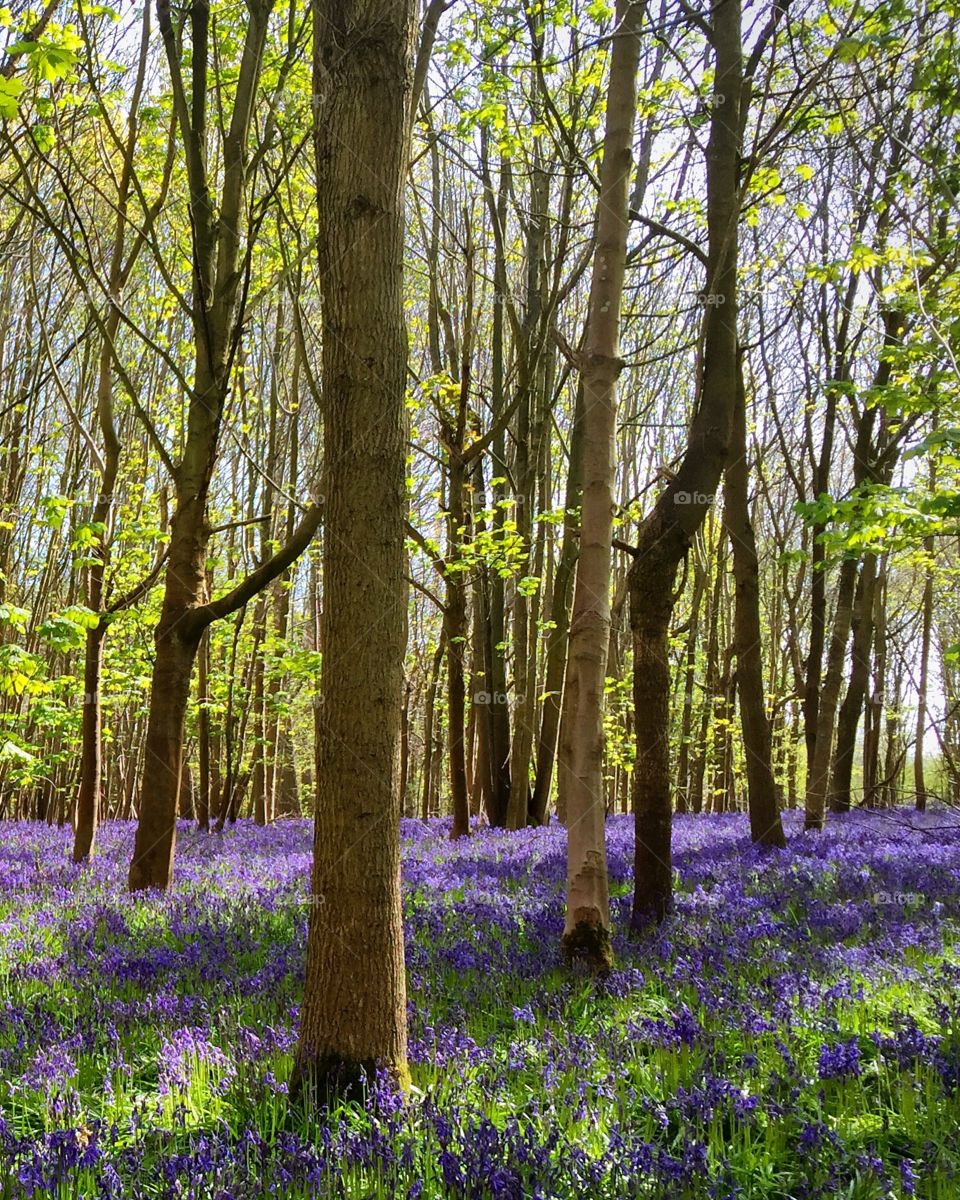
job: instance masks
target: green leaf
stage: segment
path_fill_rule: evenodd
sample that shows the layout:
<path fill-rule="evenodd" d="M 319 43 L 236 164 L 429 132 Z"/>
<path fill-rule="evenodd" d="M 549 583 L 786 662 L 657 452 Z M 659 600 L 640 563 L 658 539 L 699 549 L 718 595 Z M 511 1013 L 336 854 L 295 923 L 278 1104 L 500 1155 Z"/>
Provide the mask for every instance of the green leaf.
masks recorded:
<path fill-rule="evenodd" d="M 0 78 L 0 119 L 11 119 L 15 117 L 17 112 L 17 100 L 22 93 L 24 85 L 19 79 L 8 79 Z"/>

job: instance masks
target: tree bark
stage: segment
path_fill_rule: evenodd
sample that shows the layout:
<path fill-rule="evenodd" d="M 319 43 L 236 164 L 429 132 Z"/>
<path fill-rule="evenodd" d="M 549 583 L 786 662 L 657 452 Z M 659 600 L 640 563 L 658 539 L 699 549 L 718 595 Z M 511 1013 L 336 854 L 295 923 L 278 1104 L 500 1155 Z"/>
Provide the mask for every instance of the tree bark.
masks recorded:
<path fill-rule="evenodd" d="M 584 394 L 582 425 L 582 491 L 580 545 L 570 624 L 569 654 L 563 701 L 563 725 L 568 734 L 560 748 L 559 779 L 567 822 L 567 897 L 562 947 L 567 957 L 582 956 L 591 969 L 605 973 L 612 965 L 605 831 L 603 712 L 606 662 L 609 644 L 614 468 L 618 377 L 624 365 L 618 354 L 628 226 L 628 208 L 642 4 L 621 0 L 616 7 L 616 28 L 611 56 L 596 229 L 596 246 L 584 343 L 579 362 Z"/>
<path fill-rule="evenodd" d="M 877 564 L 875 555 L 866 555 L 862 563 L 855 599 L 852 626 L 853 631 L 850 674 L 846 693 L 838 713 L 836 745 L 834 753 L 830 804 L 832 812 L 846 812 L 851 810 L 851 783 L 857 731 L 863 709 L 869 674 L 870 656 L 873 639 L 873 614 Z"/>
<path fill-rule="evenodd" d="M 408 160 L 408 117 L 416 4 L 411 0 L 314 0 L 314 124 L 320 233 L 318 242 L 323 303 L 324 527 L 322 645 L 324 650 L 312 890 L 302 1022 L 290 1098 L 357 1092 L 367 1074 L 380 1066 L 402 1084 L 406 1079 L 406 993 L 400 884 L 400 801 L 397 774 L 407 623 L 405 582 L 405 405 L 407 342 L 403 316 L 403 186 Z"/>
<path fill-rule="evenodd" d="M 577 513 L 581 504 L 582 484 L 584 388 L 582 376 L 575 403 L 574 421 L 570 436 L 564 515 L 564 528 L 559 560 L 554 577 L 550 611 L 551 630 L 547 641 L 543 707 L 538 740 L 535 784 L 531 804 L 531 821 L 542 825 L 547 819 L 555 763 L 561 731 L 562 696 L 566 669 L 573 583 L 579 549 L 577 531 Z"/>
<path fill-rule="evenodd" d="M 918 811 L 924 811 L 927 806 L 927 792 L 924 770 L 924 741 L 926 733 L 930 650 L 933 615 L 933 559 L 934 541 L 931 536 L 924 540 L 925 561 L 924 566 L 924 583 L 921 616 L 921 650 L 917 691 L 917 709 L 913 763 L 915 806 Z M 935 484 L 933 477 L 930 484 Z"/>
<path fill-rule="evenodd" d="M 634 702 L 637 748 L 633 790 L 635 821 L 635 885 L 631 923 L 634 931 L 663 918 L 672 905 L 671 790 L 669 755 L 669 674 L 668 641 L 677 569 L 714 499 L 726 462 L 737 384 L 737 279 L 743 77 L 740 0 L 712 0 L 711 10 L 715 73 L 706 170 L 708 238 L 702 364 L 697 410 L 691 426 L 689 442 L 678 471 L 640 527 L 636 557 L 630 571 L 630 615 L 634 652 Z"/>
<path fill-rule="evenodd" d="M 746 397 L 741 354 L 738 358 L 737 390 L 731 433 L 730 459 L 725 470 L 724 519 L 732 547 L 735 584 L 734 643 L 736 658 L 736 680 L 747 775 L 751 837 L 754 843 L 783 848 L 785 843 L 772 765 L 771 730 L 767 714 L 763 675 L 759 568 L 755 536 L 748 501 L 749 474 L 746 438 Z"/>

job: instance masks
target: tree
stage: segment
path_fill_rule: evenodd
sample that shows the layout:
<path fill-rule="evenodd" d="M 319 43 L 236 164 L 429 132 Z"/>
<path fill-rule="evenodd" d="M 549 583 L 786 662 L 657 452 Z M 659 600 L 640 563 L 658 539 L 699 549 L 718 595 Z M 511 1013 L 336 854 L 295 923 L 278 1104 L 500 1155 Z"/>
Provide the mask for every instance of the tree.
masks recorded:
<path fill-rule="evenodd" d="M 727 459 L 737 384 L 737 285 L 743 78 L 740 0 L 712 0 L 709 37 L 714 53 L 715 68 L 706 175 L 708 238 L 699 396 L 686 450 L 677 471 L 641 525 L 629 578 L 637 752 L 633 789 L 636 836 L 632 927 L 639 929 L 649 920 L 661 920 L 670 907 L 672 889 L 670 772 L 669 768 L 670 684 L 668 638 L 677 569 L 711 505 Z"/>
<path fill-rule="evenodd" d="M 644 6 L 631 0 L 620 0 L 616 9 L 596 224 L 596 246 L 584 343 L 577 359 L 583 383 L 580 547 L 572 608 L 563 719 L 567 735 L 560 744 L 559 779 L 567 822 L 567 902 L 562 946 L 567 956 L 582 955 L 593 970 L 608 970 L 612 961 L 609 931 L 609 897 L 605 851 L 604 744 L 603 710 L 607 653 L 610 635 L 610 582 L 614 500 L 613 495 L 616 424 L 616 382 L 624 364 L 619 355 L 619 333 L 629 221 L 628 208 L 636 102 L 636 79 L 640 47 L 639 28 Z"/>
<path fill-rule="evenodd" d="M 724 522 L 732 545 L 735 583 L 734 646 L 737 661 L 736 679 L 746 763 L 752 841 L 783 848 L 785 841 L 779 810 L 772 764 L 771 730 L 767 715 L 763 675 L 758 556 L 748 497 L 749 475 L 746 432 L 746 395 L 741 351 L 738 355 L 736 392 L 731 435 L 730 459 L 725 469 Z"/>
<path fill-rule="evenodd" d="M 400 796 L 397 774 L 406 636 L 405 537 L 405 398 L 407 343 L 403 317 L 403 187 L 407 166 L 415 4 L 410 0 L 314 0 L 314 96 L 320 272 L 323 301 L 324 532 L 323 536 L 322 703 L 318 725 L 317 790 L 311 905 L 302 1025 L 290 1092 L 295 1099 L 357 1089 L 364 1075 L 381 1066 L 402 1083 L 406 1075 L 406 1010 L 399 853 Z"/>
<path fill-rule="evenodd" d="M 245 315 L 247 294 L 244 284 L 254 230 L 250 215 L 248 147 L 273 0 L 250 0 L 232 109 L 222 140 L 223 170 L 217 202 L 208 161 L 207 89 L 215 52 L 210 43 L 210 10 L 205 0 L 191 8 L 190 90 L 185 82 L 183 32 L 177 25 L 169 0 L 158 0 L 158 19 L 172 84 L 174 111 L 186 160 L 190 205 L 193 287 L 190 308 L 195 358 L 183 451 L 177 463 L 169 462 L 177 500 L 171 521 L 162 611 L 155 633 L 155 652 L 138 826 L 129 876 L 130 890 L 169 886 L 173 865 L 184 724 L 192 672 L 203 634 L 210 622 L 235 612 L 289 566 L 308 544 L 320 522 L 320 505 L 311 505 L 290 541 L 227 594 L 204 604 L 207 552 L 211 531 L 206 511 L 224 414 Z"/>

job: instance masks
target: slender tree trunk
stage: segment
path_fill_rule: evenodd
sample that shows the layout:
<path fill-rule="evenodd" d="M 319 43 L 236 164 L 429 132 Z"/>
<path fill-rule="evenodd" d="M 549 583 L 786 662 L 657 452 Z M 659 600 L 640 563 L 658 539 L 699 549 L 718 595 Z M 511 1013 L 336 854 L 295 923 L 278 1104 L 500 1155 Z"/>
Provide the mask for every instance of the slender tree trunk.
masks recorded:
<path fill-rule="evenodd" d="M 837 590 L 837 601 L 824 681 L 820 692 L 813 760 L 809 762 L 805 806 L 805 828 L 809 830 L 823 829 L 832 758 L 837 709 L 842 682 L 844 657 L 852 623 L 857 579 L 857 559 L 847 558 L 841 565 Z M 854 490 L 866 482 L 878 480 L 878 465 L 884 460 L 881 451 L 885 427 L 881 413 L 877 447 L 874 436 L 878 413 L 878 408 L 866 407 L 859 415 L 853 465 Z M 884 315 L 884 351 L 888 351 L 900 341 L 904 319 L 898 310 L 887 310 Z M 881 387 L 889 381 L 892 360 L 888 353 L 882 353 L 874 374 L 874 386 Z M 882 469 L 889 470 L 889 463 Z"/>
<path fill-rule="evenodd" d="M 423 771 L 421 786 L 421 816 L 423 820 L 429 819 L 433 798 L 433 782 L 434 776 L 433 767 L 435 735 L 434 730 L 437 691 L 439 686 L 439 676 L 444 657 L 444 644 L 445 638 L 441 637 L 434 656 L 431 673 L 427 686 L 424 726 Z"/>
<path fill-rule="evenodd" d="M 725 470 L 724 519 L 732 546 L 735 583 L 734 642 L 736 657 L 736 678 L 747 776 L 752 842 L 783 848 L 785 843 L 772 766 L 771 731 L 767 715 L 763 674 L 759 568 L 755 536 L 748 503 L 749 474 L 746 439 L 746 399 L 741 352 L 738 362 L 738 385 L 731 432 L 730 459 Z"/>
<path fill-rule="evenodd" d="M 708 631 L 707 636 L 706 661 L 704 665 L 705 686 L 701 704 L 699 725 L 690 772 L 690 807 L 693 813 L 698 814 L 705 810 L 705 789 L 710 728 L 714 713 L 715 699 L 719 692 L 719 617 L 722 587 L 723 571 L 716 563 L 713 584 L 707 594 L 707 605 L 706 616 Z M 706 584 L 709 580 L 709 544 Z"/>
<path fill-rule="evenodd" d="M 367 1073 L 381 1066 L 402 1083 L 406 1077 L 406 997 L 400 880 L 400 795 L 396 784 L 406 638 L 405 535 L 405 406 L 407 343 L 403 317 L 403 186 L 408 160 L 408 107 L 413 69 L 412 46 L 416 8 L 414 1 L 314 0 L 314 83 L 320 271 L 323 300 L 324 489 L 322 734 L 319 740 L 313 879 L 302 1021 L 290 1096 L 355 1092 Z"/>
<path fill-rule="evenodd" d="M 699 558 L 695 555 L 693 584 L 689 625 L 685 653 L 681 723 L 676 779 L 677 800 L 676 809 L 677 813 L 686 813 L 692 806 L 692 781 L 690 757 L 693 723 L 693 706 L 696 671 L 696 659 L 699 631 L 700 609 L 706 583 L 706 572 Z"/>
<path fill-rule="evenodd" d="M 411 685 L 408 678 L 404 683 L 403 702 L 401 717 L 400 748 L 398 771 L 398 784 L 400 796 L 400 807 L 402 816 L 407 816 L 407 792 L 409 769 L 409 737 L 410 727 Z"/>
<path fill-rule="evenodd" d="M 870 656 L 873 639 L 873 613 L 877 563 L 875 555 L 866 555 L 862 564 L 855 598 L 852 628 L 851 670 L 846 693 L 838 713 L 836 745 L 834 755 L 831 791 L 831 811 L 846 812 L 851 810 L 851 785 L 857 733 L 869 679 Z"/>
<path fill-rule="evenodd" d="M 567 820 L 567 906 L 562 944 L 566 956 L 582 956 L 594 971 L 608 971 L 612 963 L 605 833 L 603 712 L 606 662 L 609 644 L 614 468 L 617 399 L 616 382 L 624 364 L 618 355 L 628 224 L 627 207 L 630 181 L 642 4 L 619 0 L 611 59 L 597 218 L 597 239 L 584 344 L 579 365 L 583 382 L 581 535 L 570 627 L 570 646 L 563 702 L 563 725 L 568 734 L 561 747 L 558 776 Z"/>
<path fill-rule="evenodd" d="M 86 631 L 84 658 L 84 689 L 81 722 L 81 771 L 77 803 L 73 862 L 83 862 L 92 855 L 100 816 L 102 784 L 101 677 L 106 626 L 100 621 L 97 626 Z"/>
<path fill-rule="evenodd" d="M 875 629 L 873 661 L 873 674 L 869 700 L 867 704 L 863 750 L 863 772 L 864 804 L 871 809 L 877 805 L 880 765 L 880 751 L 886 670 L 887 648 L 886 622 L 887 558 L 885 554 L 880 556 L 875 590 L 873 622 Z"/>
<path fill-rule="evenodd" d="M 179 797 L 179 818 L 189 821 L 194 818 L 194 795 L 193 778 L 188 759 L 185 753 L 181 761 L 181 781 Z"/>
<path fill-rule="evenodd" d="M 450 429 L 448 481 L 448 562 L 443 620 L 447 662 L 448 761 L 453 819 L 451 838 L 469 835 L 469 803 L 467 777 L 465 732 L 466 716 L 466 691 L 465 658 L 468 638 L 467 597 L 462 573 L 455 568 L 459 553 L 459 542 L 465 535 L 466 512 L 464 498 L 466 475 L 461 452 L 462 440 Z M 460 396 L 464 401 L 469 379 L 469 363 Z M 459 417 L 456 423 L 459 432 Z"/>
<path fill-rule="evenodd" d="M 197 824 L 200 831 L 208 831 L 210 826 L 212 791 L 210 752 L 209 673 L 209 630 L 203 636 L 199 653 L 198 686 L 198 714 L 197 718 L 198 732 L 198 753 L 199 787 L 197 801 Z"/>
<path fill-rule="evenodd" d="M 926 559 L 924 566 L 924 583 L 921 616 L 921 647 L 917 693 L 917 708 L 913 765 L 915 806 L 918 811 L 924 811 L 927 806 L 927 791 L 924 773 L 924 740 L 926 735 L 930 650 L 933 615 L 933 561 L 934 541 L 931 536 L 923 540 Z"/>
<path fill-rule="evenodd" d="M 559 559 L 553 583 L 550 611 L 551 630 L 547 641 L 545 678 L 538 744 L 535 784 L 531 805 L 531 820 L 538 824 L 546 823 L 561 724 L 562 696 L 567 663 L 568 637 L 574 576 L 579 551 L 576 514 L 580 508 L 582 491 L 584 389 L 581 375 L 575 403 L 574 422 L 570 437 L 565 502 L 564 529 Z"/>
<path fill-rule="evenodd" d="M 826 527 L 818 523 L 810 529 L 811 553 L 809 640 L 805 671 L 805 681 L 803 705 L 805 746 L 808 768 L 814 762 L 823 658 L 826 640 L 827 604 L 826 591 L 825 548 L 821 539 Z M 838 391 L 834 385 L 826 388 L 826 403 L 820 453 L 816 468 L 813 491 L 816 497 L 828 491 L 836 419 L 837 397 Z"/>
<path fill-rule="evenodd" d="M 823 828 L 833 747 L 835 718 L 842 684 L 844 659 L 851 626 L 857 576 L 857 560 L 848 558 L 841 565 L 837 591 L 837 602 L 827 660 L 827 668 L 820 691 L 813 762 L 809 764 L 805 804 L 805 830 L 819 830 Z"/>

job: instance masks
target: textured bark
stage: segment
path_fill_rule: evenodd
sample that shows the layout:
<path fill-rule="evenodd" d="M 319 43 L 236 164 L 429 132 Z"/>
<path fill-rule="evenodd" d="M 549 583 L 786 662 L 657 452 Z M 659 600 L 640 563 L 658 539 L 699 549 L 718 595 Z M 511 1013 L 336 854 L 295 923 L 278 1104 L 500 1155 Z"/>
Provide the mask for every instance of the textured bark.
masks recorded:
<path fill-rule="evenodd" d="M 320 271 L 323 302 L 324 527 L 322 644 L 324 649 L 312 892 L 302 1021 L 290 1097 L 323 1097 L 359 1089 L 366 1073 L 379 1065 L 401 1082 L 406 1078 L 406 998 L 400 882 L 398 757 L 406 638 L 405 539 L 405 404 L 407 344 L 403 318 L 403 186 L 408 154 L 406 130 L 412 71 L 413 0 L 314 0 L 314 83 Z"/>
<path fill-rule="evenodd" d="M 887 657 L 886 613 L 887 595 L 887 554 L 879 558 L 873 617 L 875 629 L 873 659 L 873 670 L 869 697 L 866 707 L 863 747 L 863 773 L 864 805 L 872 809 L 877 804 L 880 766 L 880 751 Z"/>
<path fill-rule="evenodd" d="M 563 949 L 568 956 L 582 956 L 592 970 L 607 971 L 612 963 L 605 833 L 603 706 L 606 662 L 609 644 L 614 468 L 617 398 L 616 381 L 624 365 L 618 354 L 628 223 L 628 199 L 632 160 L 641 5 L 619 0 L 616 19 L 617 34 L 612 48 L 597 218 L 596 245 L 586 328 L 580 366 L 584 395 L 582 423 L 582 490 L 580 546 L 570 625 L 569 653 L 563 701 L 563 724 L 567 735 L 560 747 L 559 782 L 567 823 L 567 889 Z"/>
<path fill-rule="evenodd" d="M 740 160 L 743 82 L 740 0 L 712 0 L 711 9 L 715 73 L 706 173 L 708 240 L 702 363 L 698 402 L 686 450 L 676 474 L 641 525 L 636 556 L 630 571 L 630 615 L 634 652 L 634 703 L 637 745 L 633 792 L 636 830 L 635 851 L 635 887 L 631 923 L 635 931 L 664 916 L 672 904 L 671 787 L 669 759 L 669 686 L 668 640 L 677 570 L 712 503 L 726 463 L 737 385 L 737 282 Z"/>
<path fill-rule="evenodd" d="M 724 520 L 732 545 L 735 583 L 734 646 L 736 657 L 736 677 L 747 777 L 751 836 L 754 843 L 783 848 L 785 842 L 772 766 L 771 729 L 767 715 L 763 675 L 759 569 L 755 536 L 748 503 L 749 474 L 746 439 L 746 399 L 741 358 L 738 364 L 738 384 L 731 434 L 730 460 L 725 471 Z"/>
<path fill-rule="evenodd" d="M 180 782 L 184 721 L 198 639 L 184 629 L 173 606 L 168 604 L 156 634 L 156 654 L 153 671 L 151 701 L 145 745 L 145 762 L 134 854 L 129 876 L 130 890 L 167 886 L 171 879 L 176 837 L 176 820 Z"/>
<path fill-rule="evenodd" d="M 529 219 L 526 224 L 525 257 L 526 264 L 525 303 L 516 347 L 519 402 L 516 431 L 516 456 L 513 469 L 518 491 L 517 529 L 528 557 L 524 574 L 539 574 L 529 557 L 534 551 L 535 527 L 533 518 L 538 499 L 538 485 L 544 474 L 544 447 L 547 413 L 544 364 L 546 350 L 543 317 L 542 273 L 550 194 L 548 174 L 543 170 L 539 140 L 534 138 Z M 513 596 L 513 657 L 514 667 L 512 691 L 513 724 L 510 765 L 510 788 L 505 825 L 512 830 L 523 827 L 530 820 L 531 796 L 530 771 L 536 733 L 537 647 L 536 615 L 540 594 L 526 595 L 518 587 Z"/>
<path fill-rule="evenodd" d="M 208 705 L 209 670 L 209 633 L 203 636 L 200 647 L 197 690 L 198 694 L 198 761 L 199 783 L 196 808 L 197 829 L 208 832 L 210 825 L 212 790 L 210 754 L 210 717 Z"/>
<path fill-rule="evenodd" d="M 706 571 L 697 556 L 694 562 L 694 579 L 684 664 L 680 740 L 676 773 L 677 813 L 686 813 L 691 807 L 692 789 L 691 785 L 690 746 L 692 740 L 694 695 L 697 647 L 699 634 L 700 610 L 706 583 Z"/>
<path fill-rule="evenodd" d="M 821 538 L 826 526 L 817 523 L 810 529 L 811 545 L 811 566 L 809 639 L 805 670 L 805 680 L 803 704 L 804 730 L 807 764 L 814 761 L 823 659 L 826 637 L 827 606 L 826 595 L 825 551 Z M 819 459 L 816 465 L 813 488 L 814 498 L 828 491 L 837 409 L 837 388 L 828 386 L 826 390 L 826 403 Z"/>
<path fill-rule="evenodd" d="M 866 555 L 862 564 L 855 598 L 852 628 L 851 668 L 846 692 L 838 713 L 836 745 L 834 753 L 830 803 L 832 812 L 845 812 L 851 809 L 851 783 L 857 731 L 863 710 L 869 675 L 870 656 L 873 639 L 873 614 L 876 577 L 876 556 Z"/>
<path fill-rule="evenodd" d="M 915 796 L 915 808 L 923 812 L 927 805 L 927 790 L 924 772 L 924 740 L 926 733 L 930 650 L 933 616 L 933 561 L 934 539 L 930 537 L 923 542 L 926 558 L 921 615 L 921 651 L 917 689 L 917 708 L 913 765 Z M 935 479 L 931 478 L 931 486 L 935 486 Z"/>
<path fill-rule="evenodd" d="M 844 659 L 851 626 L 857 576 L 857 560 L 849 559 L 842 562 L 837 589 L 837 601 L 827 659 L 826 671 L 820 690 L 813 761 L 809 763 L 805 803 L 805 830 L 819 830 L 823 828 L 833 747 L 835 719 L 842 684 Z"/>
<path fill-rule="evenodd" d="M 567 659 L 568 639 L 574 575 L 579 550 L 576 513 L 580 509 L 582 490 L 583 419 L 584 392 L 582 380 L 577 392 L 573 429 L 571 430 L 565 501 L 564 529 L 559 559 L 553 583 L 550 611 L 551 630 L 547 641 L 543 705 L 538 740 L 535 784 L 531 804 L 531 822 L 539 824 L 546 823 L 561 726 L 562 696 Z"/>
<path fill-rule="evenodd" d="M 421 787 L 420 814 L 423 820 L 427 820 L 431 813 L 434 796 L 433 782 L 434 776 L 435 734 L 434 730 L 436 706 L 436 697 L 438 693 L 439 676 L 444 656 L 444 646 L 445 640 L 442 636 L 435 653 L 426 695 L 426 703 L 424 720 L 423 763 Z"/>

